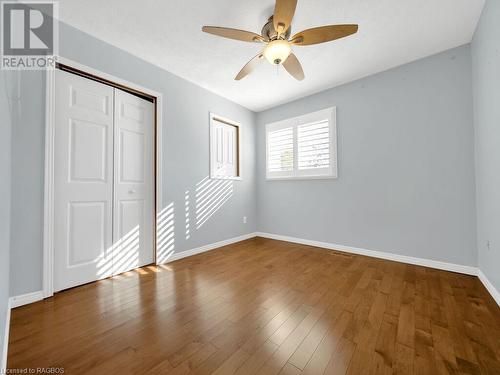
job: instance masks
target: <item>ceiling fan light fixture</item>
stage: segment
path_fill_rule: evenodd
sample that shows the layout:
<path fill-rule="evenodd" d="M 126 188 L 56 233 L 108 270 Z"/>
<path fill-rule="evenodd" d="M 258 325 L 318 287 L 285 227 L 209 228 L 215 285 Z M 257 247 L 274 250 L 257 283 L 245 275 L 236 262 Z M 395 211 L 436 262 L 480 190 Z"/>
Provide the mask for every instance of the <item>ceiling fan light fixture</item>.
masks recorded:
<path fill-rule="evenodd" d="M 298 81 L 302 81 L 305 77 L 301 64 L 293 52 L 291 46 L 302 46 L 313 45 L 333 41 L 354 34 L 358 31 L 358 24 L 352 24 L 330 25 L 310 28 L 295 34 L 291 37 L 291 25 L 295 12 L 298 0 L 275 0 L 274 13 L 262 28 L 261 35 L 251 32 L 238 29 L 214 26 L 203 26 L 201 31 L 229 39 L 265 44 L 263 51 L 252 58 L 239 72 L 234 79 L 238 81 L 242 79 L 252 72 L 264 58 L 271 64 L 277 66 L 282 65 L 287 72 Z"/>
<path fill-rule="evenodd" d="M 263 52 L 264 57 L 272 64 L 278 65 L 283 63 L 288 57 L 291 53 L 291 48 L 290 43 L 286 40 L 281 39 L 277 39 L 268 43 Z"/>

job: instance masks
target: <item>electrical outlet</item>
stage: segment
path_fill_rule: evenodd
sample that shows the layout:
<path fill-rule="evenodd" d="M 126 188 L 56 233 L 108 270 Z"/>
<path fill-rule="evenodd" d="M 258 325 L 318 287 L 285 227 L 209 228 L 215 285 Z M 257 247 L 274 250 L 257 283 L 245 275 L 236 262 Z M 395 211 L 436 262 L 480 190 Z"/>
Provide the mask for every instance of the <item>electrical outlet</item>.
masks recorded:
<path fill-rule="evenodd" d="M 486 244 L 487 249 L 490 250 L 490 244 L 491 246 L 489 239 Z"/>
<path fill-rule="evenodd" d="M 246 224 L 247 222 L 247 217 L 245 216 L 243 216 L 243 223 Z"/>

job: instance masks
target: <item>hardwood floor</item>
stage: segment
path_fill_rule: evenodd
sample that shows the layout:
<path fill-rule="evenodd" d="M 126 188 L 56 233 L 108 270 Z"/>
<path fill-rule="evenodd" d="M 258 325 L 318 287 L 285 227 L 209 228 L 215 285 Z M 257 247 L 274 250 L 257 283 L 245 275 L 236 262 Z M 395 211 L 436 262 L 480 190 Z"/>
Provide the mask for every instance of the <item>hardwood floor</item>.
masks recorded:
<path fill-rule="evenodd" d="M 272 240 L 256 238 L 158 267 L 150 266 L 112 278 L 59 293 L 53 298 L 12 310 L 8 363 L 9 368 L 63 367 L 66 374 L 285 374 L 500 374 L 500 310 L 476 277 Z"/>

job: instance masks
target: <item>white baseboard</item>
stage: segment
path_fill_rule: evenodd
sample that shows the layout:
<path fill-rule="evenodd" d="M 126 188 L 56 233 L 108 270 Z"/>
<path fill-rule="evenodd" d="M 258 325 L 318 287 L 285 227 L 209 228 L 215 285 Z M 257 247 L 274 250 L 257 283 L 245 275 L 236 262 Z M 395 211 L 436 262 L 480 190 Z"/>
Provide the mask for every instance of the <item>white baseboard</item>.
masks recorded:
<path fill-rule="evenodd" d="M 474 267 L 438 261 L 395 254 L 386 252 L 371 250 L 348 246 L 311 240 L 303 239 L 292 237 L 260 232 L 256 232 L 257 236 L 278 240 L 296 243 L 328 249 L 372 257 L 410 264 L 438 269 L 477 276 L 478 274 L 478 269 Z"/>
<path fill-rule="evenodd" d="M 332 250 L 336 250 L 354 254 L 372 257 L 421 266 L 471 275 L 478 276 L 481 281 L 497 303 L 500 305 L 500 294 L 482 272 L 475 267 L 462 265 L 421 258 L 412 257 L 385 252 L 365 249 L 349 246 L 280 235 L 261 232 L 255 232 L 195 248 L 178 253 L 174 253 L 165 263 L 167 263 L 184 258 L 205 252 L 255 237 L 261 237 L 319 247 Z M 43 290 L 16 296 L 10 298 L 10 308 L 14 308 L 38 301 L 44 298 Z"/>
<path fill-rule="evenodd" d="M 8 346 L 9 342 L 10 320 L 11 312 L 10 299 L 7 303 L 6 317 L 5 321 L 4 334 L 3 348 L 2 349 L 0 367 L 0 374 L 6 374 L 7 362 Z"/>
<path fill-rule="evenodd" d="M 484 273 L 480 270 L 479 269 L 478 276 L 479 280 L 480 280 L 493 298 L 496 302 L 499 307 L 500 305 L 500 293 L 489 280 Z"/>
<path fill-rule="evenodd" d="M 13 308 L 19 307 L 28 304 L 39 301 L 43 299 L 44 299 L 44 293 L 42 290 L 38 291 L 37 291 L 21 295 L 10 297 L 10 307 Z"/>
<path fill-rule="evenodd" d="M 235 243 L 252 238 L 256 237 L 258 235 L 255 233 L 250 233 L 244 235 L 206 245 L 196 248 L 172 254 L 164 263 L 168 263 L 177 260 L 187 257 L 219 248 L 220 247 L 228 245 Z"/>

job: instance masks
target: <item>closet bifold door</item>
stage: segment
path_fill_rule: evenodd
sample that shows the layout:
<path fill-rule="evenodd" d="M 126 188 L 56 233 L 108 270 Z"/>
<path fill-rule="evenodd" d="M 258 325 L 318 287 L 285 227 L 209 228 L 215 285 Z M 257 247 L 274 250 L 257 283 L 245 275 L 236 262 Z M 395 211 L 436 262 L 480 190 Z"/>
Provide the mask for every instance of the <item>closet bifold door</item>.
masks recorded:
<path fill-rule="evenodd" d="M 154 104 L 124 91 L 65 71 L 57 70 L 55 96 L 54 193 L 54 292 L 101 279 L 140 267 L 154 262 L 153 225 L 154 221 Z"/>
<path fill-rule="evenodd" d="M 142 266 L 153 263 L 153 238 L 154 200 L 153 165 L 154 149 L 153 140 L 154 104 L 119 89 L 114 89 L 114 193 L 113 216 L 113 274 L 118 274 Z"/>
<path fill-rule="evenodd" d="M 57 291 L 107 277 L 112 274 L 113 157 L 113 88 L 100 83 L 58 70 L 56 74 L 56 90 L 54 164 L 54 290 Z"/>

